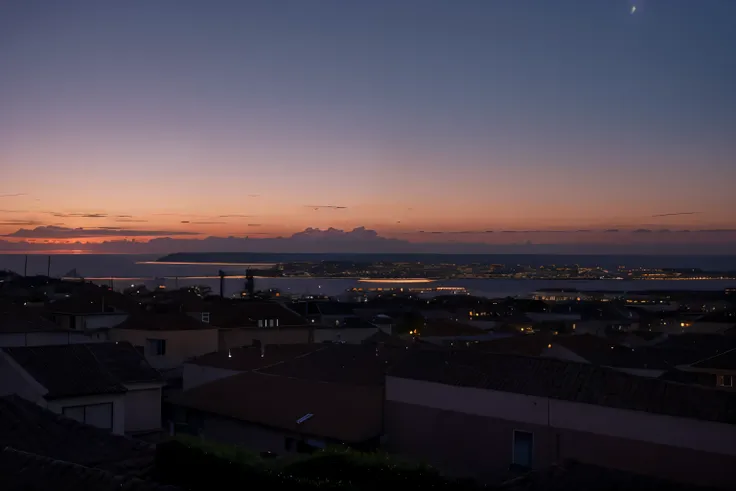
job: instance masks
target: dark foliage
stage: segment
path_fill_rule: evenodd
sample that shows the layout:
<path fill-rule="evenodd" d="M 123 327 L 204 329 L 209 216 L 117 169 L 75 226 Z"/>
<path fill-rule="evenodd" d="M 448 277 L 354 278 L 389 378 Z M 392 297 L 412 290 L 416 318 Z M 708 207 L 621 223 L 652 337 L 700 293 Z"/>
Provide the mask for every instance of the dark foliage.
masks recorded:
<path fill-rule="evenodd" d="M 384 454 L 364 454 L 348 450 L 336 449 L 327 450 L 283 462 L 261 459 L 230 447 L 201 444 L 187 440 L 178 441 L 174 440 L 157 446 L 156 466 L 157 480 L 164 483 L 176 485 L 190 491 L 205 491 L 243 487 L 254 489 L 329 490 L 365 490 L 390 489 L 416 490 L 437 489 L 457 491 L 478 490 L 478 486 L 468 481 L 454 481 L 443 478 L 431 467 L 400 462 Z"/>

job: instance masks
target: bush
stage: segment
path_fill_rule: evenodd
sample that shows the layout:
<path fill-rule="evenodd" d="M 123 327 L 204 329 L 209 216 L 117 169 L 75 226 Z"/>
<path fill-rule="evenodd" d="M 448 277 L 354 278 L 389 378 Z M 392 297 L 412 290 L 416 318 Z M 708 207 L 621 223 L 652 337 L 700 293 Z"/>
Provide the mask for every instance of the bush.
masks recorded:
<path fill-rule="evenodd" d="M 156 471 L 158 480 L 192 491 L 209 491 L 244 486 L 262 489 L 287 487 L 292 490 L 302 491 L 333 490 L 376 490 L 400 487 L 405 490 L 445 489 L 455 491 L 478 490 L 478 485 L 465 481 L 453 481 L 444 478 L 432 467 L 402 461 L 383 453 L 362 453 L 340 447 L 327 449 L 308 455 L 266 460 L 255 454 L 236 447 L 203 441 L 192 437 L 178 437 L 171 441 L 158 445 L 156 456 Z"/>
<path fill-rule="evenodd" d="M 156 479 L 161 482 L 174 485 L 190 491 L 212 491 L 243 487 L 252 487 L 256 489 L 289 489 L 297 491 L 340 490 L 345 488 L 323 481 L 299 479 L 275 469 L 270 468 L 255 460 L 240 461 L 236 458 L 241 455 L 238 450 L 224 450 L 221 446 L 213 447 L 208 444 L 201 445 L 181 440 L 171 440 L 157 446 L 156 457 Z M 215 451 L 208 451 L 212 447 Z"/>

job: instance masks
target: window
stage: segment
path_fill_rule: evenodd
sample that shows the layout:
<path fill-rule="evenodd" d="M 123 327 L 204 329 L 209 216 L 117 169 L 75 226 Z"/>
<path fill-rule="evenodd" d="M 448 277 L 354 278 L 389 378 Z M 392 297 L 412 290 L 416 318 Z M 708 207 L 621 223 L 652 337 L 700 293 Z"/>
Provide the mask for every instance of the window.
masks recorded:
<path fill-rule="evenodd" d="M 719 375 L 717 381 L 717 385 L 723 387 L 727 387 L 732 388 L 733 386 L 733 376 L 731 375 Z"/>
<path fill-rule="evenodd" d="M 513 435 L 513 448 L 512 463 L 515 465 L 527 468 L 532 468 L 533 444 L 533 434 L 528 432 L 514 430 Z"/>
<path fill-rule="evenodd" d="M 208 312 L 202 312 L 201 315 L 201 322 L 206 323 L 210 323 L 210 313 Z"/>
<path fill-rule="evenodd" d="M 65 407 L 61 410 L 64 416 L 89 425 L 104 429 L 112 429 L 113 423 L 113 403 L 103 403 L 101 404 Z"/>
<path fill-rule="evenodd" d="M 166 354 L 166 340 L 158 339 L 147 339 L 148 347 L 148 351 L 149 355 L 156 356 L 162 356 Z"/>

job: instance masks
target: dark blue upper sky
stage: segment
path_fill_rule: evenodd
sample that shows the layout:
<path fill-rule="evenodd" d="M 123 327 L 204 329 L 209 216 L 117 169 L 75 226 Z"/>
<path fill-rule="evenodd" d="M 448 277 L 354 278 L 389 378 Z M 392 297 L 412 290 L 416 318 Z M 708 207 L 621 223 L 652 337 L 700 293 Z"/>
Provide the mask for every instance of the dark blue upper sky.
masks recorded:
<path fill-rule="evenodd" d="M 396 222 L 383 205 L 416 207 L 413 228 L 447 227 L 459 213 L 448 202 L 464 209 L 462 226 L 575 226 L 593 223 L 647 225 L 639 220 L 656 213 L 699 211 L 698 224 L 733 225 L 736 135 L 736 0 L 427 0 L 84 0 L 19 0 L 0 3 L 0 157 L 7 188 L 44 195 L 50 206 L 80 210 L 88 201 L 105 200 L 107 206 L 124 212 L 132 200 L 145 210 L 186 209 L 193 193 L 216 213 L 244 206 L 234 197 L 243 187 L 271 190 L 258 211 L 296 230 L 311 225 L 388 227 Z M 348 206 L 347 214 L 316 219 L 300 208 L 314 202 Z M 141 174 L 154 178 L 177 176 L 176 187 L 140 184 Z M 88 178 L 99 185 L 78 197 Z M 575 192 L 577 201 L 557 202 Z"/>

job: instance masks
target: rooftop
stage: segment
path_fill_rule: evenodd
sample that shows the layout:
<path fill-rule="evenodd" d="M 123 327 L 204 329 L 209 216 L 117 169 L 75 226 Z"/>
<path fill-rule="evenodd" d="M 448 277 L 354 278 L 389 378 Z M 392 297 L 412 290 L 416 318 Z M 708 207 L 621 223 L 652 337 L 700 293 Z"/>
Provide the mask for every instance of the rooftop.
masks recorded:
<path fill-rule="evenodd" d="M 420 335 L 424 337 L 448 337 L 471 336 L 478 336 L 488 334 L 485 330 L 468 324 L 447 319 L 433 319 L 427 321 L 424 326 L 420 329 Z"/>
<path fill-rule="evenodd" d="M 205 304 L 202 308 L 204 312 L 210 312 L 211 323 L 217 327 L 224 328 L 258 327 L 258 320 L 274 320 L 278 319 L 279 327 L 288 326 L 299 326 L 307 324 L 307 320 L 298 313 L 277 302 L 268 302 L 236 300 L 237 301 L 215 301 Z"/>
<path fill-rule="evenodd" d="M 196 387 L 174 397 L 172 402 L 185 407 L 239 420 L 307 435 L 350 443 L 357 443 L 369 440 L 380 434 L 382 423 L 383 391 L 381 387 L 362 387 L 269 375 L 256 372 L 246 372 Z"/>
<path fill-rule="evenodd" d="M 47 491 L 52 489 L 56 491 L 77 491 L 85 489 L 99 491 L 168 491 L 176 488 L 127 476 L 118 476 L 100 469 L 95 469 L 69 462 L 50 458 L 10 448 L 5 448 L 0 453 L 0 473 L 3 477 L 2 486 L 3 491 Z"/>
<path fill-rule="evenodd" d="M 0 397 L 0 448 L 10 447 L 19 450 L 45 456 L 55 460 L 60 460 L 119 473 L 128 473 L 132 470 L 142 468 L 152 463 L 154 456 L 154 448 L 143 442 L 112 434 L 108 431 L 80 423 L 52 412 L 17 396 Z M 0 471 L 4 479 L 11 475 Z M 3 489 L 7 489 L 3 480 Z"/>
<path fill-rule="evenodd" d="M 658 379 L 635 376 L 590 364 L 569 362 L 551 359 L 513 355 L 481 353 L 469 350 L 440 351 L 436 350 L 410 350 L 404 358 L 389 371 L 390 376 L 464 387 L 468 387 L 515 393 L 588 404 L 731 424 L 736 424 L 736 392 L 673 383 Z"/>
<path fill-rule="evenodd" d="M 286 344 L 282 345 L 266 345 L 262 348 L 258 346 L 249 346 L 234 348 L 229 350 L 209 353 L 186 362 L 192 364 L 239 371 L 248 371 L 263 368 L 267 366 L 286 361 L 308 354 L 319 349 L 323 349 L 323 345 L 315 344 Z"/>
<path fill-rule="evenodd" d="M 399 347 L 341 344 L 328 344 L 306 354 L 268 366 L 259 370 L 260 373 L 307 380 L 363 386 L 380 386 L 384 384 L 386 371 L 410 351 L 409 347 Z"/>
<path fill-rule="evenodd" d="M 659 379 L 678 383 L 699 385 L 709 387 L 717 387 L 717 376 L 714 374 L 696 371 L 686 371 L 674 369 L 666 372 L 659 376 Z"/>
<path fill-rule="evenodd" d="M 108 393 L 122 393 L 126 391 L 124 384 L 131 383 L 161 382 L 161 378 L 158 372 L 151 367 L 134 347 L 128 343 L 120 343 L 96 343 L 27 347 L 18 347 L 2 348 L 6 353 L 48 391 L 44 398 L 50 399 Z"/>
<path fill-rule="evenodd" d="M 405 347 L 415 345 L 415 339 L 408 340 L 401 337 L 389 334 L 382 330 L 378 330 L 377 332 L 362 340 L 361 344 L 368 345 L 379 345 L 395 347 Z"/>
<path fill-rule="evenodd" d="M 136 310 L 140 307 L 135 300 L 120 293 L 98 289 L 89 293 L 79 294 L 74 294 L 70 297 L 52 301 L 47 304 L 47 309 L 52 312 L 82 315 L 86 314 L 117 313 L 122 313 Z"/>
<path fill-rule="evenodd" d="M 41 332 L 70 332 L 70 330 L 62 328 L 50 320 L 42 316 L 38 309 L 23 306 L 19 306 L 11 304 L 2 304 L 0 307 L 0 334 L 11 334 Z"/>
<path fill-rule="evenodd" d="M 514 354 L 530 356 L 541 356 L 555 337 L 547 334 L 527 334 L 525 335 L 517 335 L 486 341 L 470 344 L 470 348 L 478 351 L 490 353 L 497 353 Z"/>
<path fill-rule="evenodd" d="M 161 312 L 146 311 L 133 314 L 120 324 L 114 327 L 117 329 L 124 329 L 150 331 L 179 331 L 200 330 L 217 329 L 213 325 L 205 323 L 191 315 L 181 312 Z"/>
<path fill-rule="evenodd" d="M 556 465 L 550 468 L 532 472 L 507 482 L 496 488 L 502 491 L 572 491 L 576 490 L 625 491 L 704 491 L 711 489 L 687 484 L 674 483 L 656 478 L 577 462 L 568 461 L 560 465 Z"/>
<path fill-rule="evenodd" d="M 692 364 L 692 368 L 709 370 L 713 370 L 736 371 L 736 348 L 732 348 L 732 349 L 705 359 L 696 363 Z"/>

